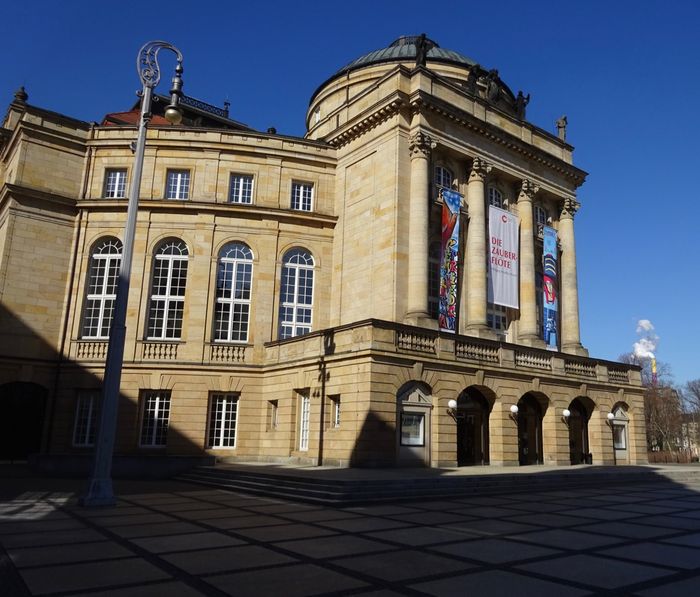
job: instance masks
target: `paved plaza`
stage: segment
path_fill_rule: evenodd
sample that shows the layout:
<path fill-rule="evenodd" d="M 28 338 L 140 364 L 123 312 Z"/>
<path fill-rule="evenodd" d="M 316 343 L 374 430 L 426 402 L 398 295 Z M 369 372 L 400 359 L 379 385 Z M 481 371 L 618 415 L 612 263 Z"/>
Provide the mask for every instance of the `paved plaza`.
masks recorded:
<path fill-rule="evenodd" d="M 563 597 L 591 595 L 661 597 L 700 595 L 700 482 L 622 483 L 605 487 L 395 503 L 344 508 L 326 507 L 252 496 L 172 481 L 117 481 L 118 507 L 86 510 L 76 503 L 84 482 L 16 476 L 0 478 L 0 596 L 45 595 L 164 596 L 229 595 L 244 597 L 326 595 L 458 595 Z"/>

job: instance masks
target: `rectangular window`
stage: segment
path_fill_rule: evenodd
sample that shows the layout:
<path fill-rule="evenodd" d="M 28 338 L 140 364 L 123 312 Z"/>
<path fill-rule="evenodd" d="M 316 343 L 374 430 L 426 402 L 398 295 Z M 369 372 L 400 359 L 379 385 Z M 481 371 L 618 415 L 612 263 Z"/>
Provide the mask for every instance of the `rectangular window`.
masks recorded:
<path fill-rule="evenodd" d="M 291 209 L 302 211 L 312 211 L 313 187 L 312 183 L 292 182 L 292 186 Z"/>
<path fill-rule="evenodd" d="M 95 390 L 79 391 L 77 398 L 75 414 L 73 441 L 74 447 L 94 447 L 96 431 L 99 395 L 99 391 Z"/>
<path fill-rule="evenodd" d="M 171 395 L 169 391 L 155 391 L 149 390 L 142 393 L 140 447 L 165 447 L 167 442 L 167 434 L 169 422 L 170 406 Z"/>
<path fill-rule="evenodd" d="M 185 200 L 189 198 L 190 182 L 190 170 L 167 170 L 166 193 L 166 199 Z"/>
<path fill-rule="evenodd" d="M 229 203 L 248 204 L 252 204 L 253 177 L 249 175 L 235 174 L 231 174 L 230 181 Z"/>
<path fill-rule="evenodd" d="M 105 176 L 103 196 L 106 198 L 124 198 L 126 195 L 126 185 L 127 169 L 107 169 L 105 172 Z"/>
<path fill-rule="evenodd" d="M 506 311 L 506 308 L 502 306 L 489 303 L 487 305 L 487 326 L 496 331 L 500 339 L 505 339 L 508 326 Z"/>
<path fill-rule="evenodd" d="M 425 446 L 424 434 L 425 416 L 423 413 L 411 413 L 403 412 L 401 415 L 401 446 Z"/>
<path fill-rule="evenodd" d="M 307 395 L 302 395 L 301 398 L 300 421 L 299 448 L 300 451 L 308 451 L 309 447 L 310 412 L 310 397 Z"/>
<path fill-rule="evenodd" d="M 239 397 L 237 394 L 227 393 L 212 393 L 210 399 L 209 424 L 209 429 L 207 446 L 210 448 L 235 448 L 236 436 L 237 413 Z"/>
<path fill-rule="evenodd" d="M 279 409 L 279 405 L 278 400 L 269 400 L 268 403 L 268 430 L 272 430 L 277 429 L 278 425 Z"/>
<path fill-rule="evenodd" d="M 330 396 L 331 406 L 331 426 L 335 428 L 340 427 L 341 417 L 341 409 L 340 396 Z"/>

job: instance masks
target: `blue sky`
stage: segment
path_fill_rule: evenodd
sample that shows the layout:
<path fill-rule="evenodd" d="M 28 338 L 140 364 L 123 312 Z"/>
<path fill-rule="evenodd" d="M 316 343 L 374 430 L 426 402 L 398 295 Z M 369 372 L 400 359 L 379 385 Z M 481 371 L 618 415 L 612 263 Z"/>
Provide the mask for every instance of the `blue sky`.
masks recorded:
<path fill-rule="evenodd" d="M 594 357 L 612 359 L 633 348 L 638 319 L 651 320 L 658 338 L 656 357 L 671 366 L 677 384 L 700 377 L 699 253 L 700 209 L 697 180 L 700 168 L 700 18 L 700 3 L 688 0 L 554 2 L 501 0 L 493 3 L 356 0 L 352 2 L 225 2 L 203 4 L 173 0 L 166 3 L 37 0 L 5 6 L 0 27 L 0 102 L 6 106 L 18 85 L 26 85 L 30 103 L 86 120 L 99 120 L 105 113 L 130 108 L 139 84 L 134 65 L 139 47 L 146 41 L 162 38 L 178 46 L 185 56 L 185 93 L 220 106 L 228 98 L 232 117 L 262 130 L 274 125 L 283 134 L 303 135 L 307 101 L 319 84 L 341 67 L 362 54 L 386 46 L 400 35 L 425 33 L 441 45 L 471 57 L 486 68 L 495 68 L 515 93 L 520 89 L 532 96 L 527 119 L 551 132 L 559 115 L 568 115 L 568 139 L 575 147 L 575 165 L 591 173 L 578 194 L 583 207 L 576 218 L 582 340 Z M 162 70 L 170 76 L 171 66 L 165 57 Z"/>

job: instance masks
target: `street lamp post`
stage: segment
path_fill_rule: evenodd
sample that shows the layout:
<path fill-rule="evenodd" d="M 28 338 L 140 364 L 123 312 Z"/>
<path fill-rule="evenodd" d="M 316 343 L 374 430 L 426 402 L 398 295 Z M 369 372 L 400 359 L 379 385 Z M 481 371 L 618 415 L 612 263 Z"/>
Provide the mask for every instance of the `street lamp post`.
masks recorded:
<path fill-rule="evenodd" d="M 161 41 L 151 41 L 142 46 L 137 58 L 137 69 L 142 84 L 140 117 L 129 196 L 126 223 L 124 231 L 123 251 L 108 345 L 102 396 L 100 426 L 96 441 L 93 467 L 87 491 L 81 499 L 82 506 L 112 506 L 117 502 L 113 492 L 111 474 L 126 331 L 126 317 L 137 212 L 145 148 L 147 127 L 152 115 L 153 91 L 160 81 L 160 70 L 157 59 L 160 49 L 169 49 L 177 55 L 177 63 L 172 83 L 170 104 L 165 108 L 165 118 L 173 124 L 181 123 L 182 117 L 179 101 L 182 94 L 182 55 L 178 49 L 169 43 Z"/>

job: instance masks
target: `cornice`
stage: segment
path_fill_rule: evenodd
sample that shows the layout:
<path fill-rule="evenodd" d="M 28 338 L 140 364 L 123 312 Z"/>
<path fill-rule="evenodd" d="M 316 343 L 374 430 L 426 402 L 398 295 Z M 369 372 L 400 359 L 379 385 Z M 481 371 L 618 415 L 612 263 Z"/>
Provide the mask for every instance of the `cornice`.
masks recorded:
<path fill-rule="evenodd" d="M 194 215 L 198 213 L 212 213 L 219 216 L 231 216 L 253 220 L 276 220 L 281 222 L 320 227 L 335 227 L 339 217 L 315 212 L 303 212 L 277 208 L 246 205 L 242 206 L 225 203 L 217 203 L 193 200 L 179 201 L 159 199 L 146 199 L 142 198 L 139 202 L 139 212 L 180 213 L 186 212 Z M 128 202 L 124 199 L 120 200 L 98 199 L 80 200 L 78 204 L 79 209 L 90 212 L 126 212 Z"/>
<path fill-rule="evenodd" d="M 348 123 L 332 134 L 324 139 L 331 145 L 335 147 L 342 147 L 393 117 L 407 104 L 407 96 L 402 92 L 396 90 L 392 95 L 373 105 L 366 109 L 358 119 L 353 119 L 352 123 Z"/>
<path fill-rule="evenodd" d="M 562 174 L 574 182 L 576 187 L 580 186 L 585 180 L 588 173 L 548 153 L 522 141 L 513 135 L 475 117 L 471 114 L 433 96 L 420 91 L 410 98 L 410 104 L 415 109 L 428 110 L 454 121 L 484 137 Z"/>
<path fill-rule="evenodd" d="M 31 207 L 38 207 L 52 211 L 58 211 L 72 215 L 77 214 L 77 202 L 75 198 L 57 194 L 29 187 L 10 184 L 5 183 L 0 190 L 0 207 L 4 207 L 11 199 L 16 201 L 20 205 Z"/>

